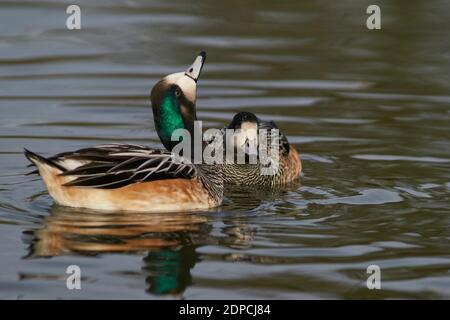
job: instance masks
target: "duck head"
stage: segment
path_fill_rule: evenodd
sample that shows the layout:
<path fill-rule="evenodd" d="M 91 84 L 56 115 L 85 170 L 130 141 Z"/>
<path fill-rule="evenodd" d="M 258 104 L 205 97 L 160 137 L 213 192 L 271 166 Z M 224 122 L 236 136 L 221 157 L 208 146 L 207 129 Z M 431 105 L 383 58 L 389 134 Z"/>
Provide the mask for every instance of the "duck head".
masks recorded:
<path fill-rule="evenodd" d="M 252 156 L 256 156 L 257 152 L 258 138 L 258 130 L 260 122 L 259 118 L 254 114 L 250 112 L 240 112 L 235 115 L 230 123 L 226 128 L 235 130 L 235 134 L 227 137 L 227 139 L 234 139 L 234 141 L 226 141 L 227 144 L 233 143 L 235 149 L 235 153 L 239 149 L 243 150 L 246 156 L 246 158 Z"/>
<path fill-rule="evenodd" d="M 196 105 L 197 83 L 199 77 L 206 58 L 206 53 L 203 51 L 198 54 L 193 63 L 186 71 L 170 74 L 166 76 L 162 79 L 152 88 L 150 97 L 152 106 L 156 130 L 161 141 L 167 150 L 171 151 L 178 141 L 171 141 L 172 133 L 177 129 L 187 129 L 192 135 L 193 131 L 194 121 L 197 120 L 196 113 Z"/>

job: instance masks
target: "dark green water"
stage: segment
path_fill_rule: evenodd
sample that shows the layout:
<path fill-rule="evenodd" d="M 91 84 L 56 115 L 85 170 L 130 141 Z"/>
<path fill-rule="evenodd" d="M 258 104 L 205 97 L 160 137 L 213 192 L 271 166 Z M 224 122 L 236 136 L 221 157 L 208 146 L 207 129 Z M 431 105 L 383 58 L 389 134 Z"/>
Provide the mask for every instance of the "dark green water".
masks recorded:
<path fill-rule="evenodd" d="M 147 299 L 173 297 L 196 298 L 450 298 L 450 173 L 450 75 L 450 6 L 447 0 L 413 1 L 377 1 L 382 10 L 382 30 L 372 32 L 365 27 L 366 9 L 372 1 L 220 1 L 129 1 L 77 1 L 82 11 L 82 30 L 68 31 L 65 27 L 67 5 L 74 1 L 1 1 L 0 11 L 0 298 L 132 298 Z M 22 154 L 22 147 L 48 154 L 109 142 L 139 143 L 159 147 L 147 96 L 152 85 L 164 75 L 186 68 L 200 49 L 207 49 L 208 57 L 199 86 L 198 116 L 210 127 L 222 127 L 236 111 L 247 110 L 276 122 L 300 153 L 304 168 L 302 184 L 270 195 L 252 190 L 230 190 L 223 206 L 213 212 L 168 214 L 106 214 L 73 210 L 55 206 L 38 177 L 24 177 L 27 163 Z M 66 267 L 73 264 L 80 265 L 83 278 L 80 292 L 65 289 Z M 381 267 L 382 290 L 366 289 L 366 268 L 373 263 Z"/>

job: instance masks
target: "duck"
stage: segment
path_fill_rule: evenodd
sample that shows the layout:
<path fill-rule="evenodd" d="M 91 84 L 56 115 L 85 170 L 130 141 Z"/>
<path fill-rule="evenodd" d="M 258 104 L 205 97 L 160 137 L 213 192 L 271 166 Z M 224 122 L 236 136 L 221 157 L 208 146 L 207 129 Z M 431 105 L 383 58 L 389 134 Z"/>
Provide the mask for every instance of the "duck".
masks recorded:
<path fill-rule="evenodd" d="M 116 143 L 100 145 L 62 153 L 49 157 L 24 149 L 25 156 L 37 169 L 29 173 L 40 175 L 50 195 L 57 204 L 70 207 L 109 211 L 156 212 L 198 210 L 214 208 L 220 205 L 223 199 L 223 180 L 221 167 L 213 164 L 195 164 L 187 159 L 180 161 L 173 157 L 171 152 L 176 143 L 170 139 L 172 134 L 176 129 L 183 129 L 192 134 L 196 113 L 197 82 L 206 59 L 206 54 L 203 50 L 196 57 L 194 62 L 186 71 L 169 74 L 156 83 L 151 90 L 150 97 L 156 131 L 165 149 L 157 149 L 142 145 Z"/>
<path fill-rule="evenodd" d="M 286 136 L 280 132 L 278 127 L 274 121 L 264 121 L 257 117 L 254 113 L 248 112 L 237 112 L 227 126 L 222 129 L 224 144 L 228 144 L 233 143 L 234 151 L 234 156 L 240 149 L 244 155 L 244 161 L 238 164 L 235 157 L 232 161 L 226 161 L 222 166 L 224 181 L 225 185 L 250 186 L 276 188 L 299 180 L 302 169 L 302 164 L 298 152 L 289 142 Z M 262 162 L 260 156 L 261 146 L 259 133 L 264 133 L 270 144 L 271 130 L 278 130 L 278 139 L 274 142 L 278 148 L 278 153 L 277 158 L 278 165 L 268 162 Z M 232 129 L 234 133 L 234 143 L 227 138 L 225 133 L 227 129 Z M 269 169 L 272 164 L 272 169 L 263 174 L 264 169 Z M 251 145 L 251 141 L 255 141 L 253 151 Z M 255 161 L 251 162 L 250 158 L 254 156 Z"/>

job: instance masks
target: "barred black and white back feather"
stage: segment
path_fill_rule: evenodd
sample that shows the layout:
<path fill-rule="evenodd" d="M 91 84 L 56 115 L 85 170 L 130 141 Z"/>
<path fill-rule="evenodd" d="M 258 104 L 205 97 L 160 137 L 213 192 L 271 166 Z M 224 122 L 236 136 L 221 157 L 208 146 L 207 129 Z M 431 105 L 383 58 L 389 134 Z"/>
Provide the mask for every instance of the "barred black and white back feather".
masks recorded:
<path fill-rule="evenodd" d="M 61 153 L 46 159 L 48 162 L 52 163 L 62 171 L 60 175 L 74 178 L 64 185 L 66 186 L 87 187 L 107 189 L 118 188 L 137 182 L 146 182 L 165 179 L 171 179 L 182 178 L 189 179 L 197 176 L 197 171 L 196 167 L 188 163 L 181 163 L 175 162 L 170 152 L 163 150 L 153 149 L 146 146 L 129 144 L 107 144 L 89 148 L 82 149 L 71 152 Z M 33 156 L 31 152 L 27 151 L 30 156 Z"/>

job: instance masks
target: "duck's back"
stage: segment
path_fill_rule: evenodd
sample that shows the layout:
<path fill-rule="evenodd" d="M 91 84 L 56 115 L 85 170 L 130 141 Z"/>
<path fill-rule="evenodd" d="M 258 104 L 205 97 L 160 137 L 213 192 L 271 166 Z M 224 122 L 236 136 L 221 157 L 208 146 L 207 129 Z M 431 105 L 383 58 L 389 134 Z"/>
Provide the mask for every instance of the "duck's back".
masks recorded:
<path fill-rule="evenodd" d="M 30 151 L 26 151 L 26 156 L 39 169 L 34 173 L 39 173 L 44 181 L 50 194 L 58 204 L 67 206 L 112 211 L 141 211 L 150 212 L 190 210 L 210 208 L 219 205 L 221 200 L 220 190 L 213 194 L 206 188 L 203 175 L 194 165 L 189 164 L 175 163 L 170 152 L 137 145 L 110 144 L 59 154 L 49 158 L 45 158 Z"/>

